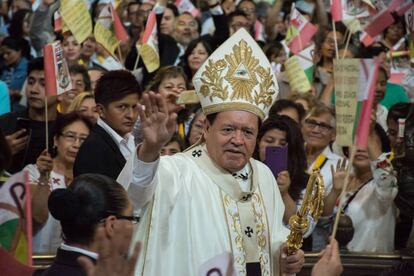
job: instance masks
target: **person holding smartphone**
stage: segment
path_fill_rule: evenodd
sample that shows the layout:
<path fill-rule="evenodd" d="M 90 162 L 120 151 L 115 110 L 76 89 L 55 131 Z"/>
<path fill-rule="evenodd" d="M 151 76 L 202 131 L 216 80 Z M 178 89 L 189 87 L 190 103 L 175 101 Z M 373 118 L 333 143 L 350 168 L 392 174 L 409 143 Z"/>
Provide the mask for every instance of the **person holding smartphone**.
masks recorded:
<path fill-rule="evenodd" d="M 8 172 L 13 173 L 20 171 L 25 165 L 35 163 L 37 158 L 46 147 L 46 143 L 45 88 L 45 78 L 43 58 L 37 58 L 30 61 L 28 65 L 28 72 L 27 83 L 25 89 L 27 100 L 27 109 L 22 112 L 10 112 L 0 117 L 0 127 L 6 135 L 6 140 L 10 147 L 13 154 L 11 164 L 7 170 Z M 56 107 L 57 96 L 48 96 L 47 104 L 48 118 L 49 144 L 52 144 L 54 123 L 58 114 Z"/>
<path fill-rule="evenodd" d="M 284 223 L 288 224 L 290 217 L 295 214 L 302 201 L 304 192 L 309 176 L 306 172 L 307 167 L 303 139 L 299 125 L 292 119 L 285 115 L 274 115 L 263 122 L 258 134 L 256 153 L 256 158 L 265 163 L 270 167 L 276 179 L 285 207 L 285 212 L 283 218 Z M 311 249 L 311 240 L 305 240 L 304 249 Z M 284 155 L 285 150 L 287 153 L 284 158 L 279 158 Z M 310 234 L 312 230 L 307 231 Z"/>

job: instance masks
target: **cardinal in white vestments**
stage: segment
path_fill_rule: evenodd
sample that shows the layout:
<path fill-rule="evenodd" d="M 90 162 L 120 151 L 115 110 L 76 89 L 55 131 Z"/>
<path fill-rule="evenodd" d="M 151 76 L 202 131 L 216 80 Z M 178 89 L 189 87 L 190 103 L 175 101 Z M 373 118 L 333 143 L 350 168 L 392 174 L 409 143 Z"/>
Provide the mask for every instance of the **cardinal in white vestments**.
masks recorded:
<path fill-rule="evenodd" d="M 142 242 L 142 250 L 134 275 L 199 275 L 200 267 L 209 260 L 226 252 L 232 253 L 234 275 L 275 275 L 299 272 L 304 262 L 304 253 L 300 250 L 286 257 L 284 246 L 288 233 L 282 222 L 284 207 L 274 176 L 264 164 L 251 158 L 256 144 L 256 138 L 260 125 L 277 96 L 278 87 L 269 62 L 252 37 L 242 28 L 231 37 L 209 57 L 193 78 L 193 83 L 207 119 L 202 140 L 194 146 L 183 153 L 168 157 L 159 158 L 159 152 L 175 130 L 176 114 L 169 115 L 164 101 L 161 96 L 151 92 L 144 96 L 145 109 L 139 106 L 144 141 L 127 163 L 118 180 L 126 188 L 135 208 L 141 209 L 142 219 L 136 231 L 134 240 Z"/>

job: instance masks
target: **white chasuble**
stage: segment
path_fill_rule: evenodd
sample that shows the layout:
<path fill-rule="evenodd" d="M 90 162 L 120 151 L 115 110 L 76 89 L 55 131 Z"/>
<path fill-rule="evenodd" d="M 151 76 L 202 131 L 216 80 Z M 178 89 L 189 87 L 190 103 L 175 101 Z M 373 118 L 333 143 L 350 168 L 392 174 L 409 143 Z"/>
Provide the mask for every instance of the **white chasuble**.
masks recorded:
<path fill-rule="evenodd" d="M 238 275 L 242 276 L 246 275 L 246 262 L 259 262 L 262 275 L 279 275 L 279 261 L 281 245 L 285 242 L 289 232 L 283 225 L 282 221 L 284 210 L 284 205 L 274 177 L 268 167 L 254 159 L 250 159 L 251 175 L 251 190 L 247 192 L 242 191 L 238 182 L 230 173 L 218 167 L 209 157 L 205 147 L 199 145 L 187 152 L 161 158 L 155 175 L 152 181 L 156 188 L 152 200 L 142 209 L 142 218 L 134 236 L 134 241 L 141 240 L 142 248 L 135 275 L 198 275 L 199 267 L 209 260 L 225 252 L 232 252 L 234 259 L 234 267 Z"/>

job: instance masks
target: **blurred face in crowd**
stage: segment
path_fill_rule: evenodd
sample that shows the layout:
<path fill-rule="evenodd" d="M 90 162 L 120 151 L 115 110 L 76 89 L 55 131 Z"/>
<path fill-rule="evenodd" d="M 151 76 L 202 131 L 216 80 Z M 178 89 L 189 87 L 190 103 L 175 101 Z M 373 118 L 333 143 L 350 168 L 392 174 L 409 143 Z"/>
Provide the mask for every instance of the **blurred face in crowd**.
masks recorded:
<path fill-rule="evenodd" d="M 254 4 L 252 2 L 248 1 L 244 1 L 239 4 L 239 9 L 244 12 L 247 16 L 248 21 L 249 25 L 249 28 L 252 28 L 255 23 L 257 19 L 256 12 L 256 8 Z"/>
<path fill-rule="evenodd" d="M 245 16 L 241 16 L 237 15 L 239 16 L 234 16 L 231 21 L 230 23 L 229 21 L 230 35 L 231 35 L 238 31 L 241 28 L 245 28 L 248 32 L 249 30 L 249 24 L 248 20 Z"/>
<path fill-rule="evenodd" d="M 398 123 L 397 121 L 390 119 L 388 120 L 387 121 L 387 128 L 388 126 L 387 134 L 388 138 L 389 138 L 392 149 L 395 151 L 400 147 L 403 140 L 404 139 L 398 138 L 398 129 L 399 131 Z"/>
<path fill-rule="evenodd" d="M 4 64 L 9 67 L 11 67 L 15 65 L 20 61 L 21 57 L 21 51 L 12 49 L 6 46 L 2 46 L 2 53 Z"/>
<path fill-rule="evenodd" d="M 266 157 L 266 148 L 269 147 L 283 147 L 287 145 L 287 136 L 286 131 L 283 131 L 276 128 L 267 131 L 263 136 L 259 142 L 259 157 L 261 161 L 264 161 Z"/>
<path fill-rule="evenodd" d="M 387 77 L 385 72 L 383 69 L 379 69 L 378 71 L 378 75 L 375 87 L 374 103 L 372 104 L 375 106 L 384 98 L 386 91 Z"/>
<path fill-rule="evenodd" d="M 186 84 L 185 79 L 181 76 L 179 75 L 175 77 L 169 77 L 162 80 L 158 88 L 158 92 L 162 97 L 166 99 L 167 103 L 167 106 L 169 113 L 177 112 L 182 109 L 182 106 L 175 103 L 178 96 L 185 90 L 186 90 Z"/>
<path fill-rule="evenodd" d="M 365 149 L 358 148 L 355 154 L 353 165 L 356 170 L 370 170 L 370 161 L 368 153 L 369 152 Z"/>
<path fill-rule="evenodd" d="M 25 35 L 29 35 L 31 25 L 33 17 L 33 13 L 31 12 L 28 12 L 25 16 L 22 25 L 23 34 Z"/>
<path fill-rule="evenodd" d="M 64 56 L 70 64 L 71 63 L 75 63 L 79 60 L 81 53 L 81 47 L 79 43 L 78 43 L 73 35 L 72 35 L 65 37 L 63 41 L 62 46 Z"/>
<path fill-rule="evenodd" d="M 192 15 L 187 13 L 182 13 L 184 14 L 179 15 L 176 20 L 175 22 L 174 37 L 177 42 L 184 46 L 187 46 L 191 41 L 199 37 L 198 30 L 198 24 L 196 20 Z"/>
<path fill-rule="evenodd" d="M 195 144 L 202 136 L 204 130 L 206 117 L 205 117 L 204 113 L 201 112 L 197 114 L 198 115 L 194 118 L 194 122 L 193 122 L 189 133 L 188 140 L 190 144 L 191 145 Z"/>
<path fill-rule="evenodd" d="M 208 53 L 206 49 L 202 43 L 201 42 L 196 45 L 196 46 L 188 57 L 188 65 L 191 71 L 194 73 L 197 71 L 208 57 Z"/>
<path fill-rule="evenodd" d="M 278 16 L 277 20 L 276 20 L 274 28 L 276 30 L 274 31 L 283 35 L 285 35 L 287 30 L 287 28 L 282 16 Z"/>
<path fill-rule="evenodd" d="M 44 71 L 34 70 L 29 73 L 27 80 L 27 84 L 25 90 L 29 108 L 38 110 L 41 112 L 45 107 L 45 103 L 44 99 L 45 93 L 45 78 Z M 55 105 L 57 100 L 57 96 L 48 96 L 47 102 L 49 107 Z"/>
<path fill-rule="evenodd" d="M 82 44 L 81 49 L 82 57 L 83 57 L 89 60 L 95 52 L 96 50 L 96 41 L 93 35 L 90 35 Z"/>
<path fill-rule="evenodd" d="M 153 8 L 153 5 L 149 3 L 141 3 L 138 9 L 138 15 L 141 19 L 142 21 L 141 25 L 142 24 L 145 26 L 147 20 L 150 13 Z"/>
<path fill-rule="evenodd" d="M 76 121 L 64 127 L 63 132 L 54 137 L 54 145 L 57 149 L 57 156 L 56 158 L 60 161 L 65 164 L 74 164 L 79 149 L 81 145 L 86 139 L 90 131 L 83 121 Z"/>
<path fill-rule="evenodd" d="M 78 112 L 86 117 L 94 124 L 96 123 L 99 116 L 94 98 L 89 97 L 84 99 L 79 107 Z"/>
<path fill-rule="evenodd" d="M 181 152 L 180 146 L 178 142 L 176 141 L 171 141 L 163 147 L 162 148 L 160 154 L 162 156 L 170 156 L 175 154 Z"/>
<path fill-rule="evenodd" d="M 138 94 L 130 94 L 119 100 L 109 103 L 106 107 L 102 105 L 97 105 L 100 117 L 103 120 L 115 131 L 122 137 L 131 132 L 138 117 L 138 103 L 139 99 Z"/>
<path fill-rule="evenodd" d="M 334 34 L 332 31 L 327 34 L 321 47 L 321 54 L 323 58 L 326 58 L 331 59 L 335 58 L 335 43 Z M 343 38 L 343 36 L 341 33 L 337 32 L 336 33 L 338 43 L 339 45 Z"/>
<path fill-rule="evenodd" d="M 277 55 L 275 55 L 271 57 L 271 61 L 276 62 L 274 63 L 284 65 L 285 62 L 287 58 L 286 55 L 287 57 L 285 50 L 282 48 Z"/>
<path fill-rule="evenodd" d="M 251 157 L 254 151 L 256 143 L 256 139 L 258 131 L 258 118 L 255 114 L 245 111 L 225 111 L 217 114 L 215 121 L 211 125 L 206 119 L 205 134 L 204 134 L 209 155 L 216 164 L 222 168 L 232 173 L 239 171 L 245 166 Z"/>
<path fill-rule="evenodd" d="M 160 28 L 161 33 L 168 35 L 172 35 L 174 31 L 175 16 L 172 10 L 168 8 L 166 8 L 161 21 Z"/>
<path fill-rule="evenodd" d="M 20 10 L 25 9 L 31 10 L 32 7 L 31 6 L 29 1 L 19 0 L 13 0 L 12 4 L 11 5 L 11 9 L 13 13 L 14 13 Z"/>
<path fill-rule="evenodd" d="M 85 82 L 84 82 L 82 74 L 78 73 L 70 73 L 72 85 L 72 89 L 69 91 L 58 96 L 61 103 L 64 109 L 68 107 L 72 102 L 76 96 L 80 93 L 85 91 Z"/>
<path fill-rule="evenodd" d="M 389 46 L 393 46 L 403 37 L 404 33 L 404 28 L 402 24 L 403 23 L 398 22 L 397 23 L 390 25 L 387 29 L 385 33 L 385 39 L 393 44 Z"/>
<path fill-rule="evenodd" d="M 89 71 L 88 69 L 88 74 L 90 78 L 91 84 L 92 93 L 94 91 L 96 86 L 97 82 L 103 74 L 103 72 L 99 70 L 90 69 Z"/>
<path fill-rule="evenodd" d="M 336 133 L 335 132 L 334 117 L 328 113 L 324 113 L 318 116 L 310 116 L 304 120 L 304 122 L 302 125 L 302 133 L 307 146 L 318 150 L 322 150 L 328 146 L 330 142 L 334 141 Z"/>
<path fill-rule="evenodd" d="M 128 6 L 128 20 L 130 23 L 130 24 L 135 26 L 140 24 L 139 20 L 140 21 L 141 20 L 139 17 L 139 8 L 140 4 L 138 3 L 134 3 Z"/>

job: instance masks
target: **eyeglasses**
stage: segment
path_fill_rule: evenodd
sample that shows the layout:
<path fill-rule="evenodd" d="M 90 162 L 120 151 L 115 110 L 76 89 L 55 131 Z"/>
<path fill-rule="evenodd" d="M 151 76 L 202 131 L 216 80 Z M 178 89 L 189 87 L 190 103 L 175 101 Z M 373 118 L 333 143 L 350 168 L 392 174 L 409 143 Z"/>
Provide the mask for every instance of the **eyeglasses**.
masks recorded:
<path fill-rule="evenodd" d="M 62 133 L 61 135 L 67 142 L 74 143 L 78 140 L 79 140 L 79 144 L 81 144 L 86 140 L 87 136 L 78 136 L 73 133 L 69 133 L 71 132 L 67 133 Z"/>
<path fill-rule="evenodd" d="M 241 8 L 240 10 L 246 14 L 251 14 L 256 13 L 256 9 L 254 8 Z"/>
<path fill-rule="evenodd" d="M 333 127 L 325 123 L 320 123 L 314 120 L 310 119 L 306 119 L 304 122 L 307 127 L 311 129 L 316 129 L 314 128 L 319 127 L 320 131 L 324 133 L 326 133 L 331 130 L 333 129 Z"/>
<path fill-rule="evenodd" d="M 133 224 L 138 224 L 140 220 L 140 217 L 138 216 L 132 216 L 116 215 L 112 215 L 114 216 L 119 220 L 127 220 L 131 222 Z M 99 220 L 99 223 L 104 223 L 106 219 L 107 218 L 101 218 L 103 219 Z"/>
<path fill-rule="evenodd" d="M 115 215 L 116 218 L 120 220 L 126 220 L 131 221 L 132 224 L 138 224 L 140 220 L 140 217 L 138 216 L 127 216 L 119 215 Z"/>

